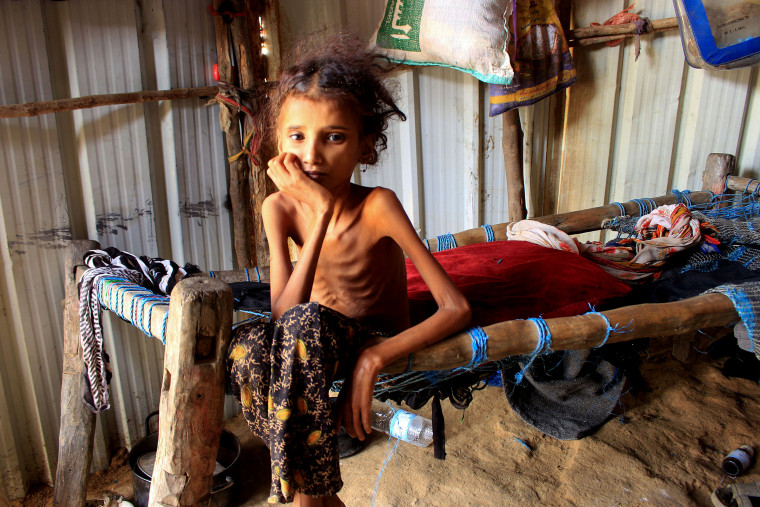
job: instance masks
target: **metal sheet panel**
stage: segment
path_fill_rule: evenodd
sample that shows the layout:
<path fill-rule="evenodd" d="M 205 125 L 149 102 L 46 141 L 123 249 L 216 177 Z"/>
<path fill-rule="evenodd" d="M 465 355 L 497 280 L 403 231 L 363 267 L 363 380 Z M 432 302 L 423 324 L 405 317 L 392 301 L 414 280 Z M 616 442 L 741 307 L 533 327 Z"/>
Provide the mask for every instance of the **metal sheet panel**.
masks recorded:
<path fill-rule="evenodd" d="M 140 255 L 157 256 L 158 252 L 147 142 L 147 130 L 144 109 L 141 104 L 110 106 L 74 112 L 74 134 L 78 142 L 78 160 L 89 236 L 98 240 L 103 247 L 111 246 Z M 142 90 L 141 66 L 135 5 L 130 1 L 112 2 L 83 1 L 68 4 L 68 10 L 60 21 L 71 29 L 64 36 L 67 53 L 69 86 L 73 96 Z M 113 413 L 102 422 L 104 434 L 128 446 L 143 435 L 142 419 L 157 406 L 161 380 L 160 359 L 164 350 L 155 340 L 145 338 L 137 330 L 111 317 L 104 329 L 105 347 L 111 358 L 111 365 L 114 375 L 111 385 Z M 104 466 L 107 456 L 95 456 L 95 467 Z"/>
<path fill-rule="evenodd" d="M 2 336 L 0 340 L 0 404 L 6 409 L 0 421 L 0 455 L 9 461 L 0 471 L 0 479 L 10 497 L 18 496 L 31 483 L 51 480 L 57 450 L 61 368 L 62 316 L 60 302 L 63 296 L 63 266 L 62 247 L 70 236 L 56 125 L 53 116 L 0 120 L 0 194 L 0 255 L 2 262 L 0 296 Z M 0 90 L 0 102 L 5 104 L 52 99 L 48 61 L 43 32 L 40 2 L 6 2 L 1 5 L 0 64 L 3 69 Z"/>
<path fill-rule="evenodd" d="M 701 175 L 708 154 L 713 152 L 737 154 L 749 95 L 751 69 L 739 69 L 727 72 L 691 70 L 687 73 L 683 95 L 683 103 L 677 137 L 678 144 L 674 167 L 673 186 L 680 189 L 691 188 L 701 188 Z"/>
<path fill-rule="evenodd" d="M 742 138 L 737 161 L 738 168 L 742 176 L 753 178 L 760 178 L 760 72 L 757 66 L 751 69 L 750 87 L 748 105 L 743 124 Z"/>
<path fill-rule="evenodd" d="M 611 170 L 611 186 L 607 201 L 621 201 L 639 197 L 661 195 L 669 191 L 670 177 L 681 92 L 681 85 L 686 69 L 678 32 L 668 32 L 663 34 L 650 37 L 641 42 L 641 51 L 636 61 L 633 41 L 626 42 L 622 52 L 621 84 L 614 140 L 614 152 Z M 645 6 L 647 14 L 653 19 L 672 16 L 672 4 L 666 5 L 661 2 L 650 2 Z M 647 178 L 642 178 L 643 171 L 647 174 Z"/>
<path fill-rule="evenodd" d="M 463 82 L 468 76 L 451 69 L 439 67 L 426 67 L 419 70 L 420 96 L 420 125 L 423 169 L 422 174 L 424 194 L 423 203 L 427 236 L 432 237 L 443 234 L 456 232 L 464 228 L 464 212 L 465 204 L 463 192 L 454 190 L 463 188 L 464 170 L 464 138 L 465 104 L 461 92 Z"/>
<path fill-rule="evenodd" d="M 576 48 L 572 54 L 578 77 L 578 82 L 569 89 L 563 162 L 558 200 L 559 212 L 601 205 L 605 200 L 611 158 L 619 74 L 618 69 L 621 49 L 598 46 L 582 50 Z M 589 1 L 575 6 L 574 14 L 578 26 L 586 26 L 591 22 L 597 22 L 606 15 L 611 16 L 626 7 L 623 2 Z"/>
<path fill-rule="evenodd" d="M 166 167 L 166 171 L 176 178 L 178 208 L 168 212 L 180 215 L 184 251 L 173 254 L 174 258 L 193 263 L 207 270 L 232 269 L 233 264 L 230 209 L 226 204 L 228 179 L 225 164 L 224 140 L 218 121 L 219 107 L 203 107 L 202 98 L 170 102 L 174 139 L 164 141 L 174 148 L 176 168 Z M 196 0 L 190 2 L 175 2 L 164 7 L 172 14 L 165 17 L 168 46 L 168 61 L 170 73 L 170 87 L 175 88 L 209 86 L 213 85 L 212 68 L 216 60 L 216 49 L 213 21 L 205 10 L 208 2 Z"/>

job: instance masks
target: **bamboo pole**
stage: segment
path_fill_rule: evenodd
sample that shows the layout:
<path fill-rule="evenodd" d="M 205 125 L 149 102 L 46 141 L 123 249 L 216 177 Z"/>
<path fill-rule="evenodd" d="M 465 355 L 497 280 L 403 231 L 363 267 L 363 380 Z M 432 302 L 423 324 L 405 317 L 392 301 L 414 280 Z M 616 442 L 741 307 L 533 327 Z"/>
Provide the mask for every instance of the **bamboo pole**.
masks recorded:
<path fill-rule="evenodd" d="M 78 280 L 75 267 L 82 263 L 83 254 L 89 250 L 101 248 L 96 241 L 82 240 L 71 242 L 66 260 L 65 282 L 63 368 L 61 395 L 61 416 L 59 438 L 58 460 L 55 479 L 53 506 L 77 507 L 85 505 L 89 470 L 91 462 L 95 423 L 95 415 L 82 401 L 82 374 L 84 366 L 80 341 Z"/>
<path fill-rule="evenodd" d="M 75 98 L 59 99 L 55 100 L 6 105 L 0 105 L 0 118 L 13 118 L 28 117 L 46 114 L 111 105 L 119 105 L 150 102 L 165 100 L 172 100 L 214 96 L 217 92 L 219 87 L 211 86 L 209 87 L 186 88 L 167 90 L 155 90 L 112 94 L 94 95 Z"/>

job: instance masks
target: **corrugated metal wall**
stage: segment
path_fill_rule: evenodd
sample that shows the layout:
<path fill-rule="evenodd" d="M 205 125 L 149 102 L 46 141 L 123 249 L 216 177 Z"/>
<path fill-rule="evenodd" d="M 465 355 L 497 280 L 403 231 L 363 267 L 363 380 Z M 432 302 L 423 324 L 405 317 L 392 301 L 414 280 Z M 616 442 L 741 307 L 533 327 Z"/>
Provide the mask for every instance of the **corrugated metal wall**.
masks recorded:
<path fill-rule="evenodd" d="M 0 122 L 0 252 L 2 259 L 0 298 L 0 487 L 11 499 L 22 496 L 33 482 L 52 482 L 56 461 L 60 395 L 64 247 L 68 239 L 86 237 L 136 253 L 193 262 L 205 269 L 232 269 L 230 214 L 225 206 L 227 178 L 216 107 L 205 107 L 201 98 L 142 105 L 116 106 Z M 673 188 L 697 188 L 708 152 L 737 153 L 741 175 L 760 177 L 760 87 L 757 68 L 717 73 L 687 68 L 676 31 L 643 38 L 640 58 L 634 62 L 633 44 L 579 48 L 573 52 L 579 80 L 561 101 L 556 96 L 520 111 L 525 137 L 525 171 L 529 214 L 537 215 L 664 193 Z M 49 2 L 32 0 L 0 3 L 0 102 L 9 104 L 94 94 L 210 85 L 215 49 L 212 19 L 206 11 L 208 1 L 142 0 Z M 391 127 L 390 146 L 379 165 L 356 173 L 357 182 L 393 188 L 424 237 L 507 220 L 507 204 L 501 140 L 501 118 L 488 118 L 488 88 L 467 75 L 443 68 L 417 68 L 401 72 L 395 79 L 408 121 Z M 117 319 L 109 319 L 106 342 L 114 370 L 112 410 L 98 418 L 94 467 L 106 466 L 110 450 L 142 438 L 144 417 L 158 405 L 163 347 Z M 282 42 L 285 49 L 301 34 L 321 29 L 349 28 L 368 38 L 383 12 L 385 0 L 280 0 Z M 625 1 L 576 1 L 572 20 L 577 27 L 603 21 L 628 5 Z M 653 19 L 674 16 L 671 2 L 638 0 L 635 10 Z"/>

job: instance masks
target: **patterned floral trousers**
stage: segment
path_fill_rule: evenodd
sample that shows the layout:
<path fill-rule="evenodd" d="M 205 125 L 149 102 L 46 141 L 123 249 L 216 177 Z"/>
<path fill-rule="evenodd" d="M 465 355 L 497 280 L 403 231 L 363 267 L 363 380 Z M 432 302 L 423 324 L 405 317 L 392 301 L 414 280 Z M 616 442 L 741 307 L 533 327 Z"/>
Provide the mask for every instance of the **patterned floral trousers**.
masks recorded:
<path fill-rule="evenodd" d="M 360 347 L 373 334 L 356 321 L 317 303 L 307 303 L 293 307 L 272 323 L 254 323 L 241 326 L 234 331 L 228 352 L 226 367 L 233 391 L 251 430 L 267 444 L 271 457 L 271 485 L 269 503 L 291 502 L 296 491 L 312 496 L 322 496 L 336 494 L 343 486 L 339 468 L 339 454 L 329 394 L 329 389 L 333 381 L 350 375 Z"/>

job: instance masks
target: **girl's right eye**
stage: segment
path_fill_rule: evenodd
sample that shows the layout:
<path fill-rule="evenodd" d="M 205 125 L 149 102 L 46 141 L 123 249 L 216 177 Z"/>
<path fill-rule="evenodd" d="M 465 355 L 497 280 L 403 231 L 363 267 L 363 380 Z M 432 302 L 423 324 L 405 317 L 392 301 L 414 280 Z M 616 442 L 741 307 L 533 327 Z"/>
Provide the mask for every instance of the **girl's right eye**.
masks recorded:
<path fill-rule="evenodd" d="M 298 132 L 295 132 L 288 135 L 289 138 L 294 141 L 300 141 L 304 139 L 304 135 Z"/>

